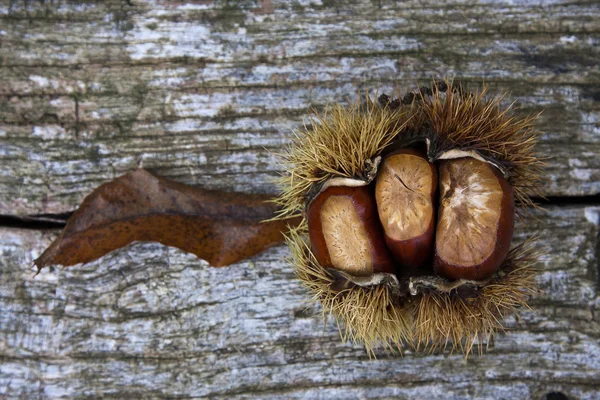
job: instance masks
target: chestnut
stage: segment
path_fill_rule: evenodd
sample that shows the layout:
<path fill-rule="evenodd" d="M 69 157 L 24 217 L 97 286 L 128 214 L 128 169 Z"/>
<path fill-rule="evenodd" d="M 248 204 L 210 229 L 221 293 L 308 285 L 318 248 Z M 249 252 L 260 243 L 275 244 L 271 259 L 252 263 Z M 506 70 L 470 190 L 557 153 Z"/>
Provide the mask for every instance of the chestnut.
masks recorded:
<path fill-rule="evenodd" d="M 334 268 L 358 276 L 365 276 L 377 272 L 394 273 L 393 260 L 385 244 L 380 224 L 377 215 L 377 211 L 371 188 L 365 185 L 355 186 L 342 186 L 328 185 L 309 204 L 307 212 L 307 219 L 312 252 L 319 264 L 323 267 Z"/>
<path fill-rule="evenodd" d="M 430 265 L 435 233 L 435 199 L 437 191 L 438 179 L 436 167 L 426 159 L 423 153 L 410 149 L 403 149 L 385 157 L 380 165 L 376 181 L 375 197 L 380 220 L 383 228 L 387 245 L 394 257 L 401 264 L 402 269 L 399 274 L 413 274 L 421 272 L 425 263 Z"/>
<path fill-rule="evenodd" d="M 439 166 L 440 200 L 435 246 L 434 269 L 437 274 L 449 279 L 483 280 L 491 277 L 499 268 L 509 252 L 514 229 L 515 210 L 513 189 L 497 168 L 487 162 L 467 157 L 440 161 Z"/>

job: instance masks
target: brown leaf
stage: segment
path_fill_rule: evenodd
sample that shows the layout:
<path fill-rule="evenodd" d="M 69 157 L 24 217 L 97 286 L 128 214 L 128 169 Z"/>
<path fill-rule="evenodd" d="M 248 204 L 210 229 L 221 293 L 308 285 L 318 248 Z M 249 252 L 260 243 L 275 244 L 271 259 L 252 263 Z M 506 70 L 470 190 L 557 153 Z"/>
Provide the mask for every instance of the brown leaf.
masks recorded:
<path fill-rule="evenodd" d="M 135 241 L 153 241 L 178 248 L 196 255 L 216 267 L 228 265 L 252 256 L 270 246 L 282 241 L 288 225 L 298 225 L 298 220 L 260 222 L 274 217 L 276 206 L 268 201 L 273 197 L 266 195 L 211 191 L 174 182 L 155 176 L 142 168 L 100 186 L 86 197 L 80 207 L 69 219 L 62 233 L 34 263 L 40 269 L 48 265 L 57 264 L 67 266 L 91 261 Z"/>

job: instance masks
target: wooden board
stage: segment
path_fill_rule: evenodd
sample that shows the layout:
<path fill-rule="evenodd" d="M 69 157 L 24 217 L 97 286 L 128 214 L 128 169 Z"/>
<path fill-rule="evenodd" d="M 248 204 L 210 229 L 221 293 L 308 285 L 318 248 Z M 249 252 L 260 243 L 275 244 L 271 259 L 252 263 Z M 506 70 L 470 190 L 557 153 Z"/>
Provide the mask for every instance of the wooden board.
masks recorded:
<path fill-rule="evenodd" d="M 307 296 L 284 259 L 289 254 L 283 245 L 247 262 L 216 270 L 191 255 L 155 244 L 137 244 L 82 267 L 47 269 L 35 277 L 31 259 L 54 237 L 56 233 L 2 228 L 0 306 L 0 387 L 7 398 L 48 398 L 98 396 L 109 398 L 199 397 L 320 398 L 472 398 L 541 399 L 547 392 L 560 391 L 574 398 L 597 399 L 600 382 L 600 331 L 597 274 L 600 206 L 551 207 L 519 234 L 519 239 L 539 234 L 552 253 L 544 257 L 538 280 L 543 293 L 532 300 L 532 309 L 506 321 L 508 332 L 498 336 L 483 355 L 472 354 L 466 361 L 462 354 L 414 354 L 408 350 L 403 357 L 378 351 L 373 361 L 361 346 L 341 343 L 336 325 L 330 320 L 324 326 L 317 307 L 306 302 Z"/>
<path fill-rule="evenodd" d="M 328 102 L 353 102 L 358 91 L 388 92 L 397 87 L 412 89 L 435 78 L 448 76 L 476 86 L 485 81 L 493 93 L 509 92 L 520 108 L 518 115 L 543 112 L 536 125 L 543 133 L 538 151 L 551 157 L 544 172 L 543 193 L 556 203 L 517 233 L 522 238 L 538 234 L 549 253 L 540 265 L 539 283 L 544 291 L 519 318 L 506 321 L 510 331 L 498 337 L 485 354 L 468 358 L 447 353 L 391 355 L 380 352 L 372 361 L 360 346 L 342 343 L 331 320 L 323 326 L 318 305 L 306 305 L 307 295 L 294 278 L 283 245 L 247 262 L 216 271 L 188 254 L 154 244 L 136 244 L 83 267 L 47 269 L 35 278 L 30 264 L 59 231 L 0 227 L 0 397 L 5 398 L 322 398 L 540 398 L 557 391 L 575 399 L 599 399 L 600 376 L 599 215 L 600 173 L 600 6 L 595 2 L 545 1 L 306 1 L 124 1 L 88 2 L 0 0 L 0 217 L 53 216 L 72 211 L 87 193 L 100 184 L 140 166 L 180 182 L 230 190 L 276 193 L 271 180 L 280 170 L 273 155 L 288 143 L 292 130 L 301 127 L 311 109 L 322 110 Z"/>

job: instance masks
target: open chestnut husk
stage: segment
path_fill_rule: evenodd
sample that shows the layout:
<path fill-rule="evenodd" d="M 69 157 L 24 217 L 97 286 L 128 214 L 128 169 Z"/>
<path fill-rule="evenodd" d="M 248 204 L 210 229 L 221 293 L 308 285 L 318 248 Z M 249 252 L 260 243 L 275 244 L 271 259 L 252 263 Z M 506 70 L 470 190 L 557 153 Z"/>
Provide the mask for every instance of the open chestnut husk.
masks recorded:
<path fill-rule="evenodd" d="M 334 315 L 344 328 L 342 337 L 364 344 L 369 351 L 378 346 L 400 349 L 407 344 L 419 349 L 450 345 L 469 352 L 474 343 L 487 340 L 501 325 L 502 317 L 514 313 L 534 291 L 536 251 L 530 240 L 510 248 L 516 214 L 532 204 L 530 197 L 539 183 L 539 169 L 543 164 L 533 151 L 538 133 L 532 127 L 534 117 L 519 119 L 510 116 L 499 99 L 486 97 L 485 90 L 471 92 L 449 82 L 438 83 L 394 99 L 382 95 L 377 103 L 368 97 L 350 107 L 333 106 L 308 129 L 297 133 L 288 151 L 282 157 L 286 174 L 279 180 L 283 192 L 277 201 L 282 208 L 281 218 L 303 215 L 303 223 L 290 233 L 288 242 L 297 276 L 322 306 L 324 312 Z"/>

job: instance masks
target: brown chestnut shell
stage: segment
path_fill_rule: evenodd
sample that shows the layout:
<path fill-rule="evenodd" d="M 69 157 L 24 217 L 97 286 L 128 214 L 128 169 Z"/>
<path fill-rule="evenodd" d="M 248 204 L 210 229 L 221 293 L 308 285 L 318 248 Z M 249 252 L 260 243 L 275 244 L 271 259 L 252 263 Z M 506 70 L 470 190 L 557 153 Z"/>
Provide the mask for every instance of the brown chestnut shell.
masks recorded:
<path fill-rule="evenodd" d="M 380 165 L 376 183 L 375 195 L 379 216 L 384 232 L 386 244 L 400 265 L 398 275 L 412 275 L 425 273 L 431 266 L 435 231 L 436 198 L 438 182 L 438 175 L 436 167 L 426 159 L 423 153 L 413 149 L 402 149 L 386 156 Z"/>
<path fill-rule="evenodd" d="M 330 186 L 317 195 L 308 206 L 307 217 L 311 247 L 313 254 L 321 266 L 338 269 L 351 274 L 359 276 L 369 275 L 375 272 L 394 273 L 394 262 L 385 244 L 371 187 L 365 185 L 356 187 L 344 186 Z"/>
<path fill-rule="evenodd" d="M 499 269 L 509 252 L 514 230 L 515 209 L 513 189 L 501 173 L 491 164 L 472 158 L 467 157 L 448 160 L 440 160 L 439 165 L 440 201 L 438 216 L 434 262 L 434 269 L 437 274 L 448 279 L 484 280 L 489 278 Z"/>

